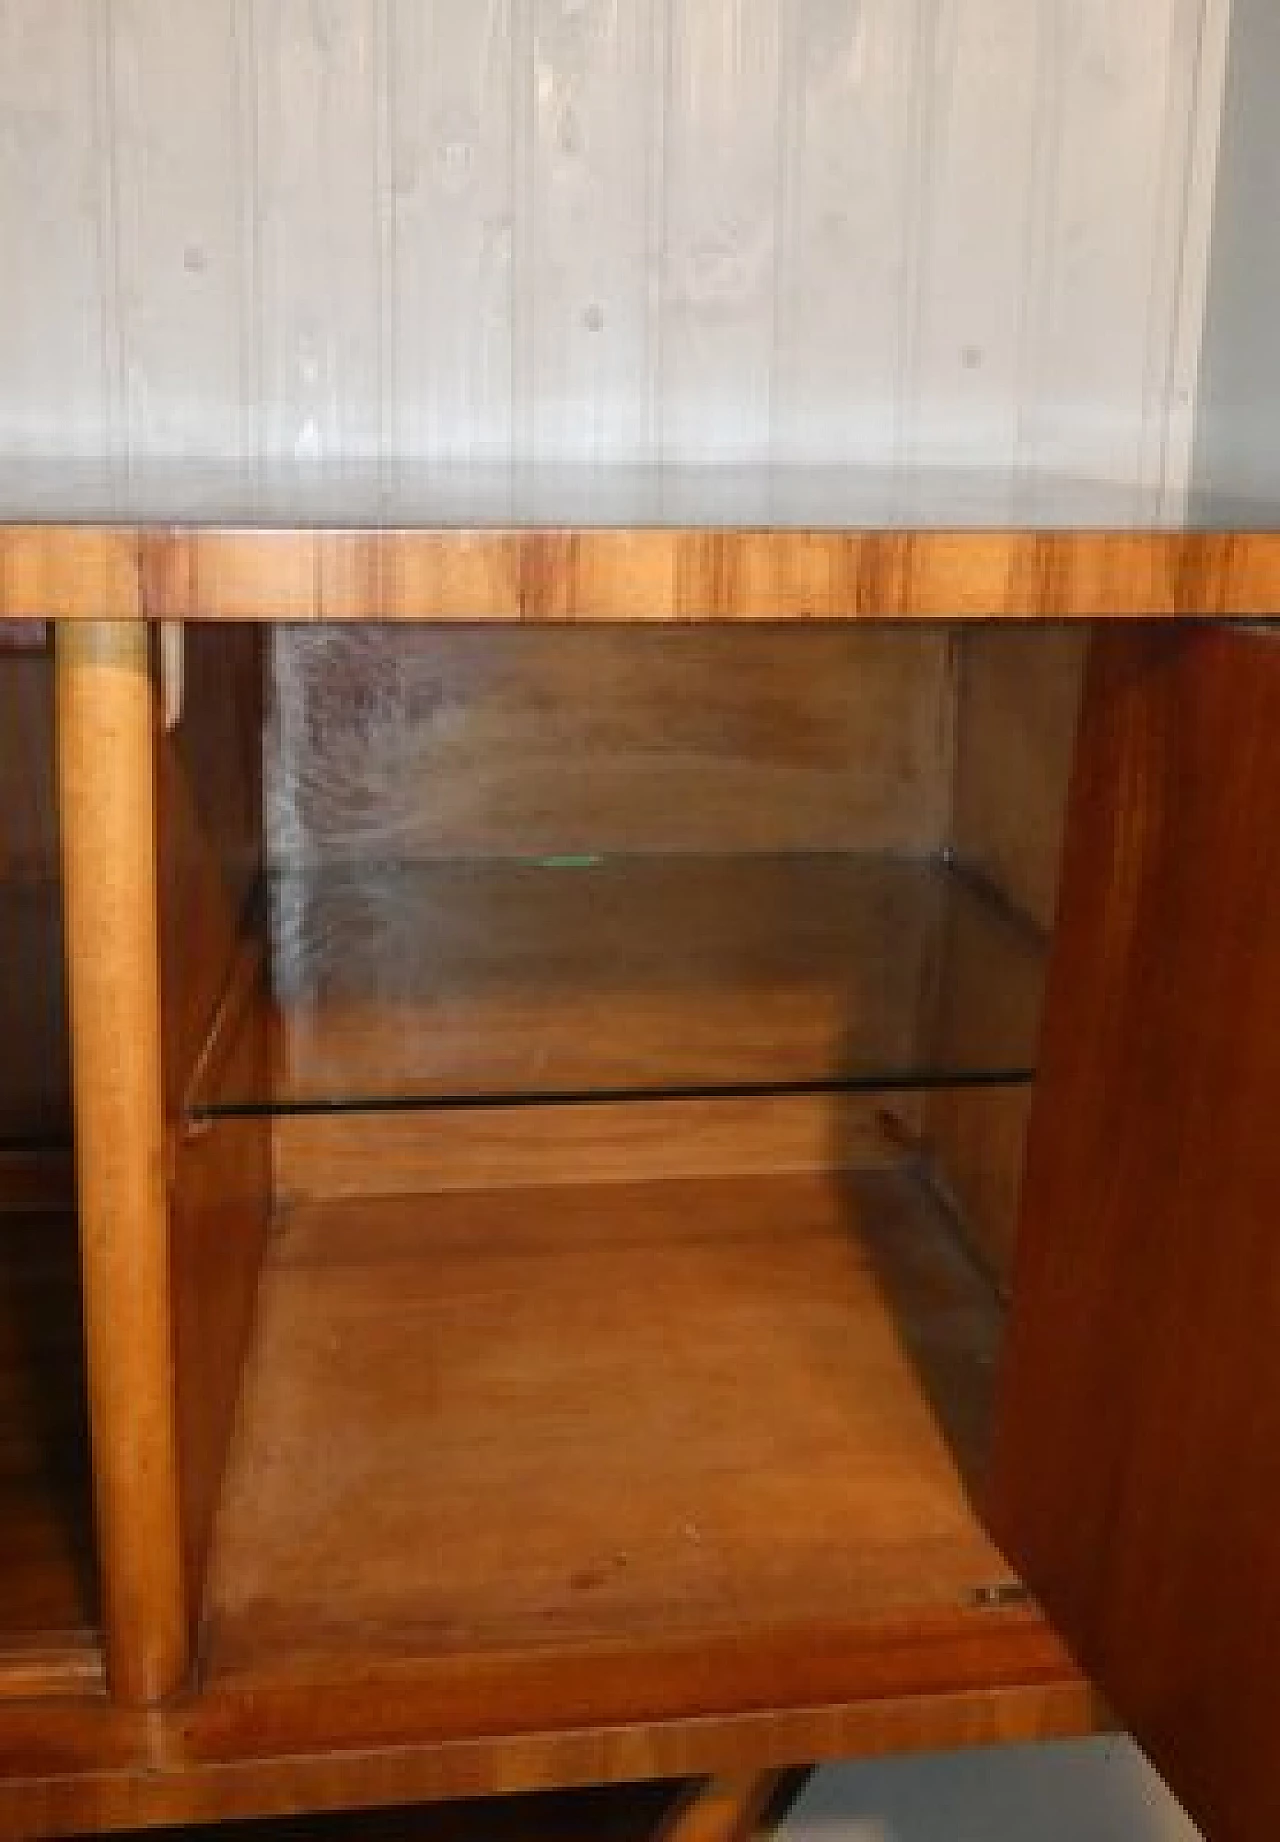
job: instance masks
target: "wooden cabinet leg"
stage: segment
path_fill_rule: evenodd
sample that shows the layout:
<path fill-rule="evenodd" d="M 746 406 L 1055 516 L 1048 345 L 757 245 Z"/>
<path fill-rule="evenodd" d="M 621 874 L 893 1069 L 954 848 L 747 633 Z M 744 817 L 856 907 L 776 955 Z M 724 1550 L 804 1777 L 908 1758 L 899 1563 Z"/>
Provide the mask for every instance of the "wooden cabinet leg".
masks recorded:
<path fill-rule="evenodd" d="M 97 1536 L 109 1684 L 119 1700 L 153 1702 L 175 1686 L 187 1667 L 187 1634 L 183 1599 L 164 1147 L 156 894 L 155 719 L 146 627 L 140 622 L 60 623 L 56 640 L 58 776 L 82 1272 Z"/>
<path fill-rule="evenodd" d="M 658 1829 L 653 1842 L 750 1842 L 782 1815 L 809 1775 L 804 1771 L 764 1771 L 710 1779 L 696 1787 Z"/>

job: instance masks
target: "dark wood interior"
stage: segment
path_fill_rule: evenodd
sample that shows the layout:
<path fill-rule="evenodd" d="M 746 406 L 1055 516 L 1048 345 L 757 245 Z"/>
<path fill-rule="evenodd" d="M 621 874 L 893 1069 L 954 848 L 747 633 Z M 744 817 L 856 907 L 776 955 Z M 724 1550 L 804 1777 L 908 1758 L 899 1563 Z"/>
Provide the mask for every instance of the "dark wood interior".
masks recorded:
<path fill-rule="evenodd" d="M 783 1758 L 829 1751 L 909 1718 L 915 1733 L 1076 1731 L 1093 1711 L 1067 1657 L 984 1530 L 980 1504 L 1022 1136 L 1035 1049 L 1082 636 L 918 629 L 477 630 L 187 631 L 181 707 L 155 728 L 164 1094 L 181 1525 L 193 1665 L 171 1729 L 193 1770 L 253 1769 L 259 1751 L 423 1747 L 415 1786 L 454 1785 L 453 1750 L 485 1735 L 524 1786 L 557 1782 L 572 1732 L 594 1776 L 626 1775 L 599 1751 L 619 1725 L 646 1736 L 643 1771 L 687 1769 L 681 1720 L 700 1717 L 711 1762 L 731 1761 L 768 1710 Z M 62 1533 L 77 1568 L 91 1553 L 84 1458 L 80 1503 Z M 78 1291 L 69 1265 L 58 1334 L 75 1340 Z M 63 1245 L 74 1251 L 63 1158 Z"/>
<path fill-rule="evenodd" d="M 215 1697 L 273 1696 L 407 1671 L 421 1720 L 452 1732 L 474 1717 L 517 1729 L 535 1698 L 558 1721 L 632 1719 L 647 1705 L 723 1712 L 699 1656 L 732 1644 L 746 1697 L 793 1633 L 838 1629 L 846 1691 L 876 1693 L 886 1644 L 922 1631 L 943 1674 L 1003 1616 L 1038 1630 L 1035 1608 L 999 1609 L 1014 1585 L 975 1508 L 1003 1314 L 940 1168 L 945 1136 L 908 1092 L 860 1100 L 841 1086 L 983 1080 L 1007 1101 L 1032 1074 L 1050 889 L 1081 641 L 1058 642 L 1020 739 L 1021 813 L 979 823 L 996 777 L 974 790 L 995 703 L 1015 721 L 1016 657 L 988 661 L 983 634 L 587 631 L 487 634 L 456 630 L 277 632 L 266 738 L 267 934 L 276 1045 L 268 1084 L 225 1007 L 194 1098 L 208 1155 L 273 1105 L 277 1198 L 204 1597 L 203 1683 Z M 814 1686 L 808 1661 L 774 1693 L 797 1699 Z M 684 1148 L 659 1160 L 641 1142 L 648 1131 Z M 523 1101 L 517 1128 L 493 1102 Z M 1048 702 L 1061 712 L 1038 755 Z"/>
<path fill-rule="evenodd" d="M 0 1699 L 84 1688 L 102 1680 L 97 1636 L 97 1598 L 83 1389 L 84 1385 L 74 1212 L 5 1209 L 0 1197 Z"/>
<path fill-rule="evenodd" d="M 5 792 L 0 828 L 0 1320 L 0 1701 L 93 1687 L 101 1677 L 71 1146 L 71 1114 L 54 787 L 52 669 L 44 634 L 35 629 L 26 644 L 0 643 L 0 786 Z"/>
<path fill-rule="evenodd" d="M 264 1086 L 269 1065 L 269 1024 L 252 929 L 264 873 L 262 743 L 265 683 L 263 638 L 252 629 L 222 636 L 196 627 L 183 636 L 183 699 L 170 727 L 157 737 L 159 912 L 164 1088 L 171 1147 L 169 1235 L 184 1570 L 191 1630 L 198 1624 L 206 1560 L 270 1210 L 270 1138 L 265 1120 L 241 1120 L 214 1138 L 192 1129 L 186 1111 L 189 1088 L 231 1006 L 233 1047 L 205 1081 L 234 1080 L 245 1089 Z"/>
<path fill-rule="evenodd" d="M 54 786 L 52 669 L 43 628 L 20 636 L 11 628 L 0 635 L 0 792 L 4 795 L 0 829 L 0 1044 L 0 1145 L 68 1144 L 70 1119 L 69 1077 L 58 875 L 58 844 Z"/>
<path fill-rule="evenodd" d="M 695 1782 L 659 1781 L 651 1783 L 534 1794 L 521 1797 L 462 1799 L 446 1804 L 250 1821 L 235 1826 L 233 1842 L 681 1842 L 680 1820 L 701 1788 Z M 119 1842 L 197 1842 L 208 1830 L 187 1826 L 123 1832 Z M 708 1831 L 704 1842 L 751 1842 L 751 1837 L 767 1833 L 753 1826 L 740 1830 Z"/>

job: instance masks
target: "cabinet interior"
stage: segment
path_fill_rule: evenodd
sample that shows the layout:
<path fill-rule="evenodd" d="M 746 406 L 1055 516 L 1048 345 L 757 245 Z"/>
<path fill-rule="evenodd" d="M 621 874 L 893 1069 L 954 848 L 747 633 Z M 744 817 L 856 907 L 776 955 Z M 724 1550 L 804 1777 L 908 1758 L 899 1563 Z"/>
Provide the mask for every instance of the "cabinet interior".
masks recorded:
<path fill-rule="evenodd" d="M 534 1674 L 560 1713 L 622 1718 L 649 1697 L 678 1708 L 714 1646 L 752 1641 L 741 1666 L 766 1671 L 770 1636 L 821 1623 L 849 1650 L 898 1623 L 962 1644 L 1002 1617 L 1018 1586 L 980 1523 L 980 1490 L 1086 630 L 1066 627 L 275 627 L 266 641 L 188 629 L 186 713 L 167 743 L 168 812 L 205 839 L 243 923 L 233 931 L 172 925 L 165 987 L 186 1017 L 174 1218 L 178 1272 L 217 1273 L 224 1326 L 239 1320 L 246 1354 L 225 1471 L 193 1478 L 204 1675 L 212 1690 L 277 1686 L 409 1664 L 438 1721 L 518 1720 Z M 178 1331 L 207 1377 L 208 1292 L 178 1280 Z M 236 714 L 266 682 L 259 753 Z M 249 798 L 261 798 L 258 874 L 250 874 Z"/>
<path fill-rule="evenodd" d="M 0 786 L 5 791 L 0 829 L 0 1699 L 40 1693 L 51 1684 L 84 1686 L 100 1678 L 71 1142 L 72 1126 L 53 763 L 53 676 L 45 635 L 35 628 L 0 638 Z"/>

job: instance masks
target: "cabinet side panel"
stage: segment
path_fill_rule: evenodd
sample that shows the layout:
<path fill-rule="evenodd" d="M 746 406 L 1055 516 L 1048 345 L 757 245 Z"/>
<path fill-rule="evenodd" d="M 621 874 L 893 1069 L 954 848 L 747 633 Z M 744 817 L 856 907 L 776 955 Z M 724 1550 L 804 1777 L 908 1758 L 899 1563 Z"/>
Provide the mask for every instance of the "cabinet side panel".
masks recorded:
<path fill-rule="evenodd" d="M 265 1121 L 232 1119 L 189 1129 L 182 1104 L 198 1065 L 206 1093 L 223 1079 L 245 1084 L 241 1091 L 267 1092 L 268 992 L 253 915 L 262 873 L 262 711 L 264 634 L 258 629 L 219 630 L 192 625 L 183 630 L 183 705 L 179 720 L 163 741 L 160 757 L 161 928 L 166 1100 L 170 1146 L 171 1253 L 186 1578 L 195 1614 L 270 1204 L 270 1131 Z"/>
<path fill-rule="evenodd" d="M 1087 640 L 1086 630 L 1062 626 L 1036 630 L 1014 627 L 983 627 L 960 636 L 954 803 L 951 842 L 958 864 L 1047 936 L 1054 924 L 1063 825 Z M 940 1089 L 927 1099 L 928 1135 L 940 1179 L 959 1210 L 983 1259 L 1002 1282 L 1007 1282 L 1015 1241 L 1029 1096 L 1025 1089 Z M 953 930 L 945 944 L 938 1027 L 944 1041 L 999 1003 L 1001 994 L 977 950 L 982 938 Z"/>
<path fill-rule="evenodd" d="M 1080 626 L 992 626 L 959 635 L 961 662 L 952 845 L 961 864 L 975 871 L 1026 917 L 1046 932 L 1052 929 L 1056 910 L 1063 826 L 1088 634 Z"/>
<path fill-rule="evenodd" d="M 1270 635 L 1207 629 L 1100 638 L 1090 672 L 1071 800 L 999 1421 L 991 1507 L 995 1532 L 1060 1630 L 1205 1831 L 1228 1842 L 1274 1834 L 1280 1822 L 1274 1636 L 1280 1625 L 1280 1370 L 1280 1246 L 1274 1214 L 1280 1174 L 1274 1098 L 1280 1089 L 1280 935 L 1280 644 Z"/>

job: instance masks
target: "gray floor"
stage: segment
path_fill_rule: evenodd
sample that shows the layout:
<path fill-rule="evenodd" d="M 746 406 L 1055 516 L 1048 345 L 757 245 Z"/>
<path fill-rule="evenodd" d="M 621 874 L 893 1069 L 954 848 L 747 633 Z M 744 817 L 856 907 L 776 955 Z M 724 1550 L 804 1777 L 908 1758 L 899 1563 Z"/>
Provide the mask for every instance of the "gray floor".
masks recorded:
<path fill-rule="evenodd" d="M 779 1842 L 1198 1842 L 1199 1834 L 1130 1744 L 1110 1739 L 861 1763 L 823 1770 L 813 1778 L 779 1834 Z"/>

